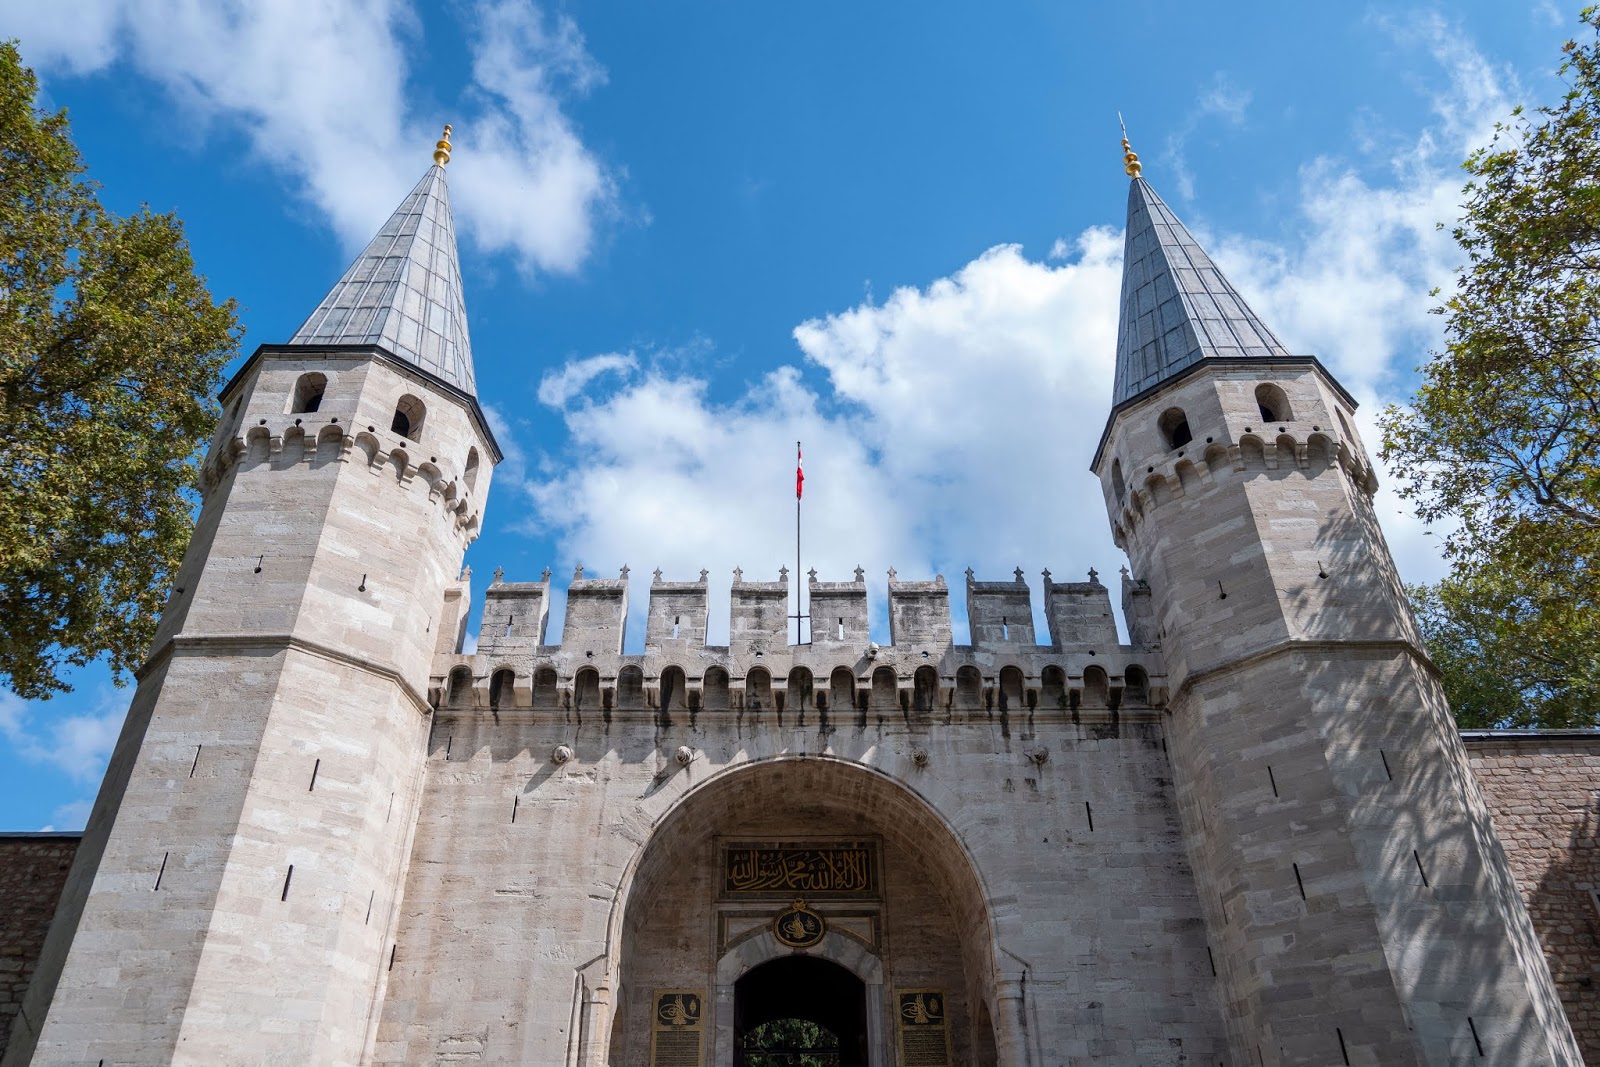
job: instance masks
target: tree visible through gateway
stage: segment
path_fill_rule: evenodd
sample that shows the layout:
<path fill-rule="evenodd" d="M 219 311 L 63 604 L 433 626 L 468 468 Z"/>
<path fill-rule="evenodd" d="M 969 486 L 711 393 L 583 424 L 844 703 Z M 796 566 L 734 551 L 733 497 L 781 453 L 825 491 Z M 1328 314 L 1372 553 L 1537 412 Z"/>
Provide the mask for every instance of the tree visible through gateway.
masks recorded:
<path fill-rule="evenodd" d="M 749 971 L 735 984 L 735 1063 L 741 1067 L 865 1067 L 867 1060 L 865 984 L 846 968 L 827 960 L 797 954 L 769 961 Z"/>
<path fill-rule="evenodd" d="M 840 1043 L 837 1035 L 815 1023 L 805 1019 L 789 1018 L 774 1020 L 757 1026 L 744 1037 L 742 1048 L 745 1067 L 838 1067 L 841 1063 Z"/>

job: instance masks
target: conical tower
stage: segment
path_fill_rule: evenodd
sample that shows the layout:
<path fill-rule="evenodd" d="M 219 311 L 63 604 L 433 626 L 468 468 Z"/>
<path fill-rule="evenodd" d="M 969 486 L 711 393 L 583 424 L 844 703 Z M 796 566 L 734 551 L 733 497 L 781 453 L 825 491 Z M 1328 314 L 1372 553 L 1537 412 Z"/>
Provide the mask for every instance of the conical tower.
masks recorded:
<path fill-rule="evenodd" d="M 73 869 L 4 1064 L 222 1063 L 351 1064 L 362 1062 L 381 998 L 431 718 L 427 690 L 433 653 L 457 650 L 463 623 L 458 577 L 499 452 L 477 402 L 444 165 L 449 159 L 448 126 L 427 173 L 288 344 L 261 346 L 221 393 L 224 414 L 203 467 L 201 512 Z"/>
<path fill-rule="evenodd" d="M 1115 535 L 1151 596 L 1169 678 L 1168 745 L 1191 861 L 1199 883 L 1234 1061 L 1243 1064 L 1457 1063 L 1578 1064 L 1580 1057 L 1372 509 L 1375 471 L 1352 425 L 1355 401 L 1314 357 L 1292 355 L 1242 298 L 1149 184 L 1124 140 L 1131 185 L 1113 408 L 1094 460 Z"/>

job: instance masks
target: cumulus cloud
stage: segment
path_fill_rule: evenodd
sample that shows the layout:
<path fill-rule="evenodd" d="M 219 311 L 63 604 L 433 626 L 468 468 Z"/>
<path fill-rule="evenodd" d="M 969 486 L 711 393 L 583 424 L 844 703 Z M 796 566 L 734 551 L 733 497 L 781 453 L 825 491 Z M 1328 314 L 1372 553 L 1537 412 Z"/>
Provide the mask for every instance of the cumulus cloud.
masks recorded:
<path fill-rule="evenodd" d="M 538 400 L 548 406 L 560 409 L 578 396 L 599 376 L 609 373 L 623 373 L 636 369 L 639 364 L 634 356 L 611 353 L 570 361 L 557 370 L 544 374 L 538 389 Z"/>
<path fill-rule="evenodd" d="M 726 632 L 726 588 L 736 564 L 752 579 L 776 580 L 780 566 L 792 566 L 794 442 L 806 442 L 805 563 L 826 580 L 847 579 L 858 563 L 870 568 L 881 606 L 883 575 L 891 564 L 906 578 L 960 574 L 968 564 L 990 578 L 1051 565 L 1064 577 L 1096 562 L 1103 570 L 1116 566 L 1086 452 L 1070 450 L 1078 434 L 1099 432 L 1109 391 L 1121 244 L 1115 232 L 1092 229 L 1075 243 L 1071 261 L 1056 266 L 1032 261 L 1016 246 L 996 246 L 952 276 L 798 326 L 794 336 L 808 362 L 827 377 L 820 390 L 797 367 L 781 367 L 729 402 L 714 401 L 700 378 L 609 362 L 604 387 L 580 396 L 561 387 L 540 391 L 564 396 L 570 456 L 554 476 L 524 483 L 538 514 L 547 516 L 567 555 L 598 567 L 662 568 L 671 576 L 692 577 L 704 566 L 713 571 L 713 634 Z M 598 383 L 591 360 L 575 362 L 557 378 Z"/>
<path fill-rule="evenodd" d="M 126 694 L 109 689 L 100 692 L 89 711 L 60 715 L 54 709 L 25 701 L 8 692 L 0 691 L 0 734 L 24 760 L 53 767 L 83 786 L 98 784 L 126 713 Z"/>
<path fill-rule="evenodd" d="M 14 4 L 0 16 L 0 36 L 19 36 L 29 62 L 46 74 L 85 75 L 125 61 L 166 90 L 191 124 L 215 124 L 244 132 L 257 156 L 287 176 L 351 247 L 366 241 L 418 177 L 442 123 L 455 119 L 454 144 L 474 161 L 451 175 L 456 222 L 463 235 L 485 250 L 510 252 L 524 269 L 570 273 L 583 262 L 593 242 L 596 220 L 613 209 L 615 196 L 611 175 L 578 136 L 562 107 L 563 95 L 584 93 L 605 80 L 570 18 L 549 16 L 529 0 L 485 0 L 470 8 L 471 79 L 458 100 L 423 103 L 407 97 L 406 70 L 423 50 L 416 13 L 405 0 L 331 0 L 311 5 L 224 2 L 174 5 L 153 0 L 85 0 L 81 3 Z"/>
<path fill-rule="evenodd" d="M 561 409 L 571 438 L 562 459 L 521 486 L 569 558 L 608 568 L 660 566 L 674 578 L 712 569 L 713 636 L 726 633 L 726 572 L 737 563 L 752 577 L 774 578 L 794 534 L 789 461 L 795 439 L 806 440 L 806 561 L 826 580 L 846 579 L 857 561 L 869 567 L 881 616 L 884 568 L 893 564 L 904 578 L 946 574 L 959 614 L 965 566 L 992 580 L 1022 565 L 1037 596 L 1041 567 L 1072 580 L 1091 566 L 1112 574 L 1123 558 L 1111 544 L 1098 487 L 1087 470 L 1109 403 L 1120 282 L 1121 234 L 1095 228 L 1054 245 L 1041 261 L 1008 244 L 992 248 L 950 276 L 801 324 L 793 331 L 801 357 L 732 399 L 714 399 L 701 379 L 603 356 L 573 362 L 547 379 L 548 402 Z M 1436 224 L 1455 217 L 1460 179 L 1455 163 L 1511 105 L 1501 76 L 1464 42 L 1434 23 L 1413 31 L 1448 76 L 1437 122 L 1397 150 L 1385 181 L 1368 178 L 1351 162 L 1315 158 L 1302 168 L 1292 227 L 1274 241 L 1194 227 L 1238 287 L 1295 351 L 1318 354 L 1362 403 L 1357 432 L 1375 450 L 1377 409 L 1409 392 L 1412 371 L 1440 339 L 1428 292 L 1449 280 L 1458 253 Z M 1410 580 L 1431 580 L 1443 572 L 1435 545 L 1385 484 L 1378 504 L 1402 573 Z M 1242 112 L 1247 99 L 1223 94 L 1214 110 Z"/>

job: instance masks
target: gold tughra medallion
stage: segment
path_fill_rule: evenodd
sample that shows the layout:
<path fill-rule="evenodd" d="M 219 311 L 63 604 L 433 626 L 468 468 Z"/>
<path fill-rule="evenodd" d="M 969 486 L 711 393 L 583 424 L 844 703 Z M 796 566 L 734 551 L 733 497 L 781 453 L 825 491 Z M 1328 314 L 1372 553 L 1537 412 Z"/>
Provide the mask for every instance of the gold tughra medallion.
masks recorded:
<path fill-rule="evenodd" d="M 773 924 L 774 935 L 781 944 L 793 948 L 809 948 L 819 943 L 826 934 L 826 925 L 823 916 L 805 906 L 804 900 L 795 900 L 790 907 L 780 912 L 775 918 Z"/>

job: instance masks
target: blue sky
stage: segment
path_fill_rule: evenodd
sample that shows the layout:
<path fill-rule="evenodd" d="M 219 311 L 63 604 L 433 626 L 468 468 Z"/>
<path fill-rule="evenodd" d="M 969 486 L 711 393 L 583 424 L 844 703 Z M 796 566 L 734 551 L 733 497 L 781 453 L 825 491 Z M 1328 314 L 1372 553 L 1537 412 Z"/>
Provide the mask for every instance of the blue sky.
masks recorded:
<path fill-rule="evenodd" d="M 424 169 L 441 124 L 456 126 L 450 172 L 479 387 L 509 456 L 495 475 L 483 536 L 467 555 L 482 582 L 497 564 L 514 580 L 555 572 L 712 573 L 713 629 L 724 628 L 731 568 L 764 578 L 792 559 L 792 445 L 807 441 L 807 565 L 836 580 L 863 564 L 882 599 L 882 574 L 992 577 L 1051 568 L 1058 579 L 1121 566 L 1087 465 L 1108 406 L 1126 188 L 1117 141 L 1119 109 L 1153 182 L 1292 350 L 1319 354 L 1363 404 L 1362 435 L 1375 448 L 1374 410 L 1407 397 L 1413 369 L 1439 340 L 1427 297 L 1459 261 L 1445 231 L 1459 203 L 1460 161 L 1516 104 L 1553 101 L 1560 42 L 1577 29 L 1576 6 L 1463 2 L 1441 5 L 926 3 L 776 5 L 329 0 L 303 5 L 92 0 L 55 4 L 0 0 L 0 36 L 18 37 L 51 105 L 69 108 L 76 138 L 113 209 L 177 210 L 215 294 L 239 299 L 250 349 L 286 340 Z M 72 694 L 34 705 L 0 693 L 0 828 L 81 827 L 131 692 L 89 668 Z M 1403 575 L 1425 581 L 1441 573 L 1433 542 L 1385 487 L 1380 508 Z"/>

